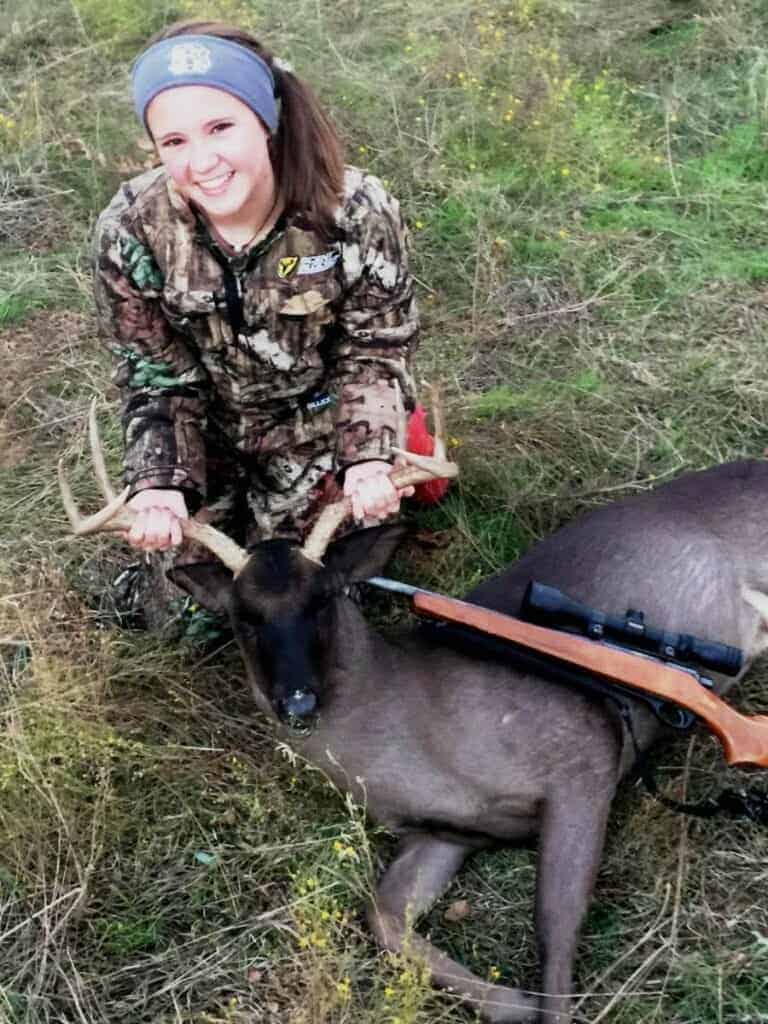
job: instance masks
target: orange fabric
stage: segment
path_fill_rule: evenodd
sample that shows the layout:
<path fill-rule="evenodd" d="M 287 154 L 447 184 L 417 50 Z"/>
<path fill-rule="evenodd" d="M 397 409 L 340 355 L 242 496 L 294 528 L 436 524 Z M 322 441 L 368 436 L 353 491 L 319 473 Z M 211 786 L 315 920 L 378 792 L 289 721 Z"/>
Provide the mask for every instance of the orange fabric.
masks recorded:
<path fill-rule="evenodd" d="M 426 409 L 419 403 L 409 418 L 407 432 L 406 449 L 416 454 L 431 456 L 434 452 L 435 441 L 428 429 L 426 417 Z M 447 479 L 437 479 L 416 485 L 414 497 L 420 502 L 426 504 L 436 504 L 441 501 L 448 489 L 451 482 Z"/>

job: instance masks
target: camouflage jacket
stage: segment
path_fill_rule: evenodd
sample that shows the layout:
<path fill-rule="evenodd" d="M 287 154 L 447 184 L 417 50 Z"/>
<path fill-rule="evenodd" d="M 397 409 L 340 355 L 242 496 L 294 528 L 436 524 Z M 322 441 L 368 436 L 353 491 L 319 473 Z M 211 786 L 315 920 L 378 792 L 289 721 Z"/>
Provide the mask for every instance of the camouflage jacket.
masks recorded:
<path fill-rule="evenodd" d="M 265 240 L 240 255 L 216 242 L 207 227 L 175 189 L 162 168 L 155 168 L 124 184 L 97 222 L 94 258 L 95 292 L 101 327 L 116 361 L 115 380 L 122 394 L 126 480 L 134 491 L 152 487 L 177 487 L 205 498 L 205 441 L 210 432 L 246 459 L 311 440 L 321 429 L 334 438 L 337 467 L 374 458 L 390 459 L 390 447 L 403 438 L 405 411 L 413 406 L 414 390 L 408 364 L 418 336 L 417 312 L 407 262 L 407 233 L 397 203 L 374 177 L 348 167 L 343 201 L 336 215 L 337 235 L 329 240 L 295 215 L 282 217 Z M 291 428 L 281 431 L 274 426 L 287 418 Z"/>

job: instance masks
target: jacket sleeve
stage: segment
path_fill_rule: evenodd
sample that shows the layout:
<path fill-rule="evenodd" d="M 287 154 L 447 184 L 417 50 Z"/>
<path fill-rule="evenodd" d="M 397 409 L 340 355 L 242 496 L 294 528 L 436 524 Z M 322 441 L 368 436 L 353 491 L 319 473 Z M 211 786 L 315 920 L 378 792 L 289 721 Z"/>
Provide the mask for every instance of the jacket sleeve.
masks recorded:
<path fill-rule="evenodd" d="M 188 341 L 172 329 L 161 308 L 162 276 L 150 249 L 107 210 L 97 222 L 94 258 L 95 296 L 101 331 L 115 360 L 113 379 L 121 391 L 125 478 L 133 493 L 147 488 L 178 488 L 201 500 L 205 493 L 205 469 L 204 428 L 210 387 L 208 377 Z"/>
<path fill-rule="evenodd" d="M 330 382 L 337 396 L 337 460 L 340 468 L 371 459 L 392 460 L 391 446 L 404 444 L 407 411 L 415 405 L 415 390 L 410 370 L 410 358 L 417 347 L 418 317 L 412 279 L 408 267 L 408 234 L 398 204 L 375 178 L 366 176 L 347 214 L 347 231 L 341 246 L 341 262 L 345 288 L 338 318 L 336 339 L 331 354 Z"/>

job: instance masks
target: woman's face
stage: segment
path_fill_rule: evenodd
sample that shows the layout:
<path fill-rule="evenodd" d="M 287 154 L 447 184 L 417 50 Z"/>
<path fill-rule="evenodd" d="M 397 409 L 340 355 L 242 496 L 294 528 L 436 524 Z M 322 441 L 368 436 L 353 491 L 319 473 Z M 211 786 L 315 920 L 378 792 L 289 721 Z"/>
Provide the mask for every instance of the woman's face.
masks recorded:
<path fill-rule="evenodd" d="M 148 106 L 147 123 L 162 163 L 183 196 L 197 205 L 215 225 L 259 228 L 274 195 L 274 178 L 267 145 L 268 133 L 259 117 L 241 101 L 223 90 L 207 86 L 190 85 L 171 88 L 159 93 Z"/>

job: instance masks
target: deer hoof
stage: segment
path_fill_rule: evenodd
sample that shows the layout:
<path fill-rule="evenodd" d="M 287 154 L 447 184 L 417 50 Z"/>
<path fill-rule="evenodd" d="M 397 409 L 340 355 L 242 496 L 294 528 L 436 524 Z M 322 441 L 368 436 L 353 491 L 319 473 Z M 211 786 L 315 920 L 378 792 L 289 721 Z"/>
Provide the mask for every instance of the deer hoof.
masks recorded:
<path fill-rule="evenodd" d="M 540 1020 L 540 1005 L 538 997 L 526 993 L 520 989 L 497 985 L 490 986 L 485 998 L 480 1007 L 482 1017 L 493 1024 L 521 1024 Z"/>

